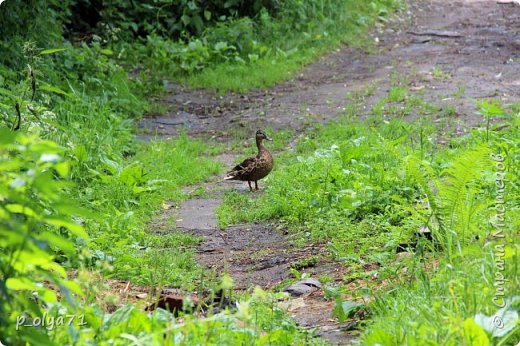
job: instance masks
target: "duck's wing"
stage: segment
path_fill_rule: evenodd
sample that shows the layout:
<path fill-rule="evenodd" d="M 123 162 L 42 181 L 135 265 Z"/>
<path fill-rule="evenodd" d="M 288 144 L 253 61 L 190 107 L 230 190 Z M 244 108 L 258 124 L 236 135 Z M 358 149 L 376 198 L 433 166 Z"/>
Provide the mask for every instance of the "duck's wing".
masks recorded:
<path fill-rule="evenodd" d="M 226 177 L 225 180 L 230 180 L 238 178 L 242 176 L 245 176 L 249 174 L 253 171 L 257 164 L 258 158 L 256 157 L 250 157 L 234 167 L 231 171 L 228 172 Z"/>

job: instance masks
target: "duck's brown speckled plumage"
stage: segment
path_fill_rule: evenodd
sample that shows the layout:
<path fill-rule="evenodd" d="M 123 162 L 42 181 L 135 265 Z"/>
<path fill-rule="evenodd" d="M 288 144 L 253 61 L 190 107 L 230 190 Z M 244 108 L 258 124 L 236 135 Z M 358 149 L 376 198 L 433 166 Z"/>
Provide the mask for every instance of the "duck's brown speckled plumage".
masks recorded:
<path fill-rule="evenodd" d="M 251 182 L 254 181 L 256 190 L 258 190 L 258 185 L 257 181 L 268 175 L 272 170 L 274 163 L 272 155 L 263 145 L 263 140 L 272 140 L 261 130 L 256 131 L 256 142 L 258 150 L 258 154 L 245 160 L 227 173 L 226 180 L 234 180 L 247 181 L 252 192 Z"/>

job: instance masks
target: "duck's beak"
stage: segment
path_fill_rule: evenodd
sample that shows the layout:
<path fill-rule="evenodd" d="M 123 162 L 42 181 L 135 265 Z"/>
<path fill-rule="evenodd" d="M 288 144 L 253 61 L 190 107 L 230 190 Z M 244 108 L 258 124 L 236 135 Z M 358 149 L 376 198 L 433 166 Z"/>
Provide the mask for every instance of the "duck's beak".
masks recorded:
<path fill-rule="evenodd" d="M 265 134 L 265 139 L 268 141 L 273 141 L 273 139 L 269 137 L 266 135 Z"/>

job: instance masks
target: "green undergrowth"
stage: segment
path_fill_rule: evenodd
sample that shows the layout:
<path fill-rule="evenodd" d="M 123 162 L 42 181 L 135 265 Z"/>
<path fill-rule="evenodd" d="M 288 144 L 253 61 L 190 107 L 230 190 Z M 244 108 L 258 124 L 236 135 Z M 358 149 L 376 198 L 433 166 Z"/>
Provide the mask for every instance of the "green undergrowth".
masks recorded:
<path fill-rule="evenodd" d="M 316 60 L 320 56 L 342 44 L 369 49 L 370 45 L 366 38 L 365 34 L 370 25 L 378 21 L 383 22 L 387 21 L 390 13 L 402 8 L 402 2 L 393 0 L 377 0 L 366 2 L 350 0 L 340 1 L 310 1 L 306 2 L 290 1 L 277 3 L 275 14 L 265 9 L 261 9 L 252 17 L 219 21 L 211 28 L 187 39 L 177 41 L 167 40 L 160 36 L 151 34 L 139 44 L 115 43 L 117 49 L 127 62 L 138 65 L 143 78 L 150 80 L 159 77 L 177 80 L 194 88 L 209 88 L 221 93 L 232 91 L 244 92 L 252 89 L 269 87 L 280 81 L 289 79 L 304 65 Z"/>
<path fill-rule="evenodd" d="M 293 59 L 288 58 L 281 61 L 277 60 L 266 60 L 266 59 L 245 65 L 233 63 L 223 63 L 216 66 L 208 68 L 199 73 L 193 74 L 189 76 L 180 78 L 181 82 L 188 85 L 193 88 L 207 88 L 212 89 L 222 94 L 232 91 L 241 92 L 245 92 L 257 88 L 266 88 L 274 85 L 278 82 L 289 79 L 293 76 L 296 71 L 300 70 L 303 64 L 310 61 L 318 55 L 316 51 L 312 57 L 311 52 L 307 52 L 308 56 L 300 60 L 300 57 Z"/>
<path fill-rule="evenodd" d="M 246 62 L 228 61 L 213 66 L 209 66 L 201 71 L 184 76 L 180 75 L 179 80 L 193 88 L 208 88 L 222 94 L 232 91 L 239 92 L 245 92 L 253 89 L 270 87 L 281 81 L 290 79 L 305 65 L 310 63 L 326 53 L 344 44 L 354 47 L 367 49 L 371 48 L 370 43 L 366 41 L 365 33 L 369 24 L 378 18 L 375 12 L 367 12 L 365 4 L 351 2 L 345 5 L 345 13 L 349 13 L 351 17 L 344 19 L 343 26 L 334 29 L 329 33 L 308 34 L 287 43 L 286 38 L 277 42 L 267 43 L 277 48 L 268 48 L 261 58 L 256 58 Z M 353 18 L 363 15 L 367 15 L 367 21 L 362 24 L 357 23 Z M 173 71 L 175 76 L 180 73 Z"/>
<path fill-rule="evenodd" d="M 121 291 L 105 294 L 108 278 L 124 279 L 136 284 L 144 284 L 157 291 L 166 285 L 188 289 L 218 288 L 219 279 L 201 282 L 201 269 L 194 260 L 193 249 L 200 239 L 175 231 L 175 220 L 169 219 L 166 224 L 156 225 L 150 221 L 159 211 L 174 208 L 185 197 L 181 191 L 183 186 L 201 181 L 221 171 L 221 165 L 210 158 L 222 150 L 217 144 L 189 139 L 185 134 L 168 141 L 155 140 L 149 143 L 135 142 L 133 120 L 148 107 L 138 81 L 128 79 L 120 66 L 97 45 L 64 51 L 33 51 L 29 57 L 32 62 L 27 79 L 14 73 L 0 82 L 0 114 L 3 127 L 0 131 L 0 272 L 0 342 L 7 344 L 59 345 L 68 344 L 118 345 L 137 344 L 246 344 L 254 341 L 265 344 L 320 344 L 308 333 L 300 331 L 292 320 L 275 305 L 275 298 L 261 292 L 252 297 L 242 297 L 239 306 L 205 318 L 187 314 L 179 324 L 172 313 L 159 309 L 153 313 L 143 311 L 144 307 L 126 304 L 110 314 L 106 310 L 120 305 Z M 86 65 L 61 80 L 56 56 L 57 53 L 78 59 Z M 29 326 L 42 316 L 46 327 Z M 33 80 L 38 87 L 31 96 Z M 224 289 L 231 289 L 229 282 Z"/>
<path fill-rule="evenodd" d="M 327 241 L 329 253 L 349 267 L 363 271 L 364 265 L 371 264 L 373 269 L 361 276 L 346 275 L 344 285 L 359 278 L 376 278 L 372 288 L 344 292 L 361 299 L 371 297 L 376 300 L 368 307 L 374 318 L 363 336 L 364 343 L 370 345 L 421 345 L 428 340 L 432 345 L 487 344 L 513 345 L 519 336 L 517 292 L 519 288 L 518 243 L 514 232 L 519 226 L 519 158 L 520 152 L 518 107 L 512 104 L 507 110 L 495 103 L 481 102 L 479 114 L 484 115 L 482 125 L 465 136 L 451 139 L 448 146 L 437 142 L 447 135 L 425 116 L 409 123 L 398 116 L 407 116 L 400 113 L 391 118 L 375 112 L 365 122 L 357 119 L 359 103 L 353 102 L 342 119 L 324 126 L 315 133 L 306 133 L 299 138 L 296 147 L 276 156 L 276 169 L 264 180 L 265 191 L 257 195 L 229 192 L 217 212 L 220 227 L 224 228 L 235 223 L 276 219 L 287 227 L 297 243 L 302 244 L 312 241 Z M 507 211 L 504 221 L 504 238 L 494 237 L 492 222 L 496 222 L 497 169 L 503 170 L 507 187 L 503 205 Z M 406 103 L 405 91 L 396 90 L 385 99 L 385 104 Z M 492 297 L 503 289 L 504 297 L 510 304 L 501 310 L 492 303 Z M 494 314 L 506 314 L 508 323 L 501 331 L 491 324 Z M 507 265 L 502 271 L 495 263 L 503 258 Z M 508 281 L 496 283 L 502 274 Z M 397 255 L 398 252 L 409 252 L 410 256 Z M 495 131 L 502 124 L 506 129 Z"/>
<path fill-rule="evenodd" d="M 57 345 L 73 343 L 91 343 L 98 339 L 103 344 L 102 339 L 113 345 L 202 345 L 327 345 L 324 341 L 313 337 L 311 333 L 300 330 L 294 321 L 288 318 L 286 314 L 276 306 L 276 297 L 257 288 L 252 295 L 241 300 L 235 311 L 225 310 L 217 314 L 213 314 L 206 318 L 198 318 L 191 314 L 182 315 L 178 322 L 168 311 L 159 309 L 151 313 L 146 312 L 134 305 L 127 305 L 113 313 L 105 316 L 94 308 L 85 311 L 84 320 L 89 327 L 84 329 L 72 323 L 69 330 L 62 328 L 53 332 L 53 340 Z"/>
<path fill-rule="evenodd" d="M 154 344 L 277 344 L 292 345 L 321 343 L 302 330 L 275 304 L 278 298 L 257 290 L 252 296 L 243 296 L 236 307 L 201 318 L 188 314 L 178 322 L 172 313 L 159 309 L 152 313 L 130 303 L 117 309 L 122 291 L 104 293 L 109 278 L 150 286 L 150 295 L 168 285 L 188 290 L 231 289 L 232 283 L 216 279 L 208 284 L 194 258 L 193 249 L 200 239 L 175 231 L 174 209 L 184 197 L 182 186 L 200 182 L 223 168 L 211 158 L 221 149 L 213 144 L 189 139 L 184 134 L 168 141 L 138 142 L 135 138 L 135 121 L 154 108 L 149 96 L 162 89 L 164 77 L 220 90 L 242 90 L 273 84 L 342 40 L 354 45 L 353 38 L 377 20 L 385 21 L 388 13 L 399 6 L 394 0 L 377 0 L 367 3 L 351 1 L 273 2 L 255 2 L 254 11 L 241 13 L 239 1 L 222 3 L 216 0 L 203 12 L 197 1 L 156 2 L 156 6 L 116 1 L 99 6 L 93 1 L 51 1 L 25 3 L 10 1 L 0 3 L 0 127 L 0 343 L 46 345 L 81 344 L 101 345 Z M 151 221 L 162 209 L 173 215 L 160 224 Z M 289 134 L 276 137 L 276 146 L 288 140 Z M 45 326 L 25 326 L 42 319 L 47 317 Z M 171 16 L 162 14 L 178 7 Z M 129 78 L 129 70 L 135 67 L 137 71 Z"/>
<path fill-rule="evenodd" d="M 159 225 L 162 229 L 156 230 L 151 222 L 165 201 L 175 207 L 184 197 L 180 187 L 202 181 L 211 175 L 218 173 L 222 168 L 220 164 L 210 159 L 209 155 L 214 154 L 217 150 L 200 141 L 190 140 L 184 135 L 177 139 L 166 141 L 155 141 L 139 144 L 134 155 L 120 164 L 107 160 L 95 170 L 95 179 L 78 195 L 78 200 L 88 207 L 93 208 L 99 218 L 88 224 L 89 233 L 97 251 L 86 255 L 90 263 L 108 258 L 114 267 L 107 275 L 120 279 L 126 279 L 138 284 L 154 286 L 166 285 L 193 289 L 195 280 L 200 278 L 200 269 L 193 258 L 192 247 L 198 243 L 193 237 L 176 233 L 174 221 L 167 225 L 167 235 L 163 234 L 165 225 Z"/>
<path fill-rule="evenodd" d="M 221 90 L 243 90 L 273 84 L 342 40 L 348 41 L 376 20 L 385 20 L 389 11 L 397 7 L 393 0 L 378 0 L 367 4 L 351 1 L 309 2 L 295 8 L 292 3 L 262 4 L 249 16 L 239 13 L 239 4 L 213 2 L 212 7 L 202 12 L 196 2 L 163 3 L 157 6 L 128 6 L 128 2 L 116 1 L 101 7 L 92 1 L 34 2 L 28 6 L 11 0 L 1 4 L 0 57 L 0 251 L 0 342 L 6 344 L 60 345 L 65 344 L 250 344 L 280 344 L 291 345 L 321 343 L 298 328 L 275 303 L 277 298 L 258 291 L 251 297 L 244 296 L 236 307 L 203 319 L 188 315 L 178 324 L 173 314 L 160 309 L 151 314 L 130 303 L 112 312 L 120 304 L 118 292 L 105 293 L 108 277 L 150 286 L 150 293 L 165 286 L 193 290 L 233 288 L 219 279 L 207 283 L 195 261 L 193 249 L 200 239 L 175 231 L 174 209 L 184 197 L 181 191 L 182 186 L 200 182 L 223 168 L 210 158 L 221 149 L 212 143 L 190 140 L 184 134 L 169 141 L 139 142 L 135 140 L 135 121 L 155 107 L 148 101 L 150 95 L 162 89 L 162 78 L 181 80 L 193 86 L 204 86 Z M 160 15 L 169 6 L 181 6 L 182 17 L 176 18 Z M 151 222 L 162 209 L 171 215 L 161 225 Z M 27 327 L 19 323 L 29 324 L 47 315 L 46 327 Z M 276 146 L 286 141 L 290 135 L 276 136 Z M 198 28 L 202 15 L 208 27 Z M 129 78 L 129 70 L 134 67 L 139 71 Z"/>
<path fill-rule="evenodd" d="M 479 242 L 466 247 L 460 251 L 450 260 L 441 256 L 419 259 L 415 258 L 402 265 L 400 277 L 395 277 L 392 281 L 392 289 L 387 292 L 379 292 L 372 306 L 373 319 L 363 337 L 363 345 L 422 345 L 426 342 L 432 345 L 516 345 L 520 337 L 520 329 L 518 323 L 518 314 L 520 307 L 518 293 L 520 268 L 518 267 L 519 245 L 513 234 L 508 231 L 507 239 L 487 243 Z M 505 262 L 505 270 L 497 269 L 497 260 Z M 497 252 L 496 245 L 505 244 L 503 252 Z M 403 276 L 404 269 L 414 269 Z M 513 221 L 512 225 L 518 227 L 518 221 Z M 501 281 L 502 274 L 506 282 Z M 519 213 L 515 210 L 513 217 Z"/>

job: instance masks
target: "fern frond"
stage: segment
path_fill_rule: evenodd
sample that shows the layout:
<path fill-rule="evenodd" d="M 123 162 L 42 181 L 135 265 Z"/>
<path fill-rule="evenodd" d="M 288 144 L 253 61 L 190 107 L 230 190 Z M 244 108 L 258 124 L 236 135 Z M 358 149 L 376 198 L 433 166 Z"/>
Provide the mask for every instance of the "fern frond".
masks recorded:
<path fill-rule="evenodd" d="M 445 233 L 445 237 L 448 243 L 448 248 L 452 248 L 454 237 L 464 242 L 465 237 L 467 236 L 466 231 L 470 229 L 470 224 L 474 219 L 475 212 L 481 208 L 477 205 L 481 202 L 475 197 L 479 191 L 479 182 L 485 169 L 491 166 L 491 160 L 490 156 L 491 150 L 489 147 L 483 145 L 463 153 L 448 167 L 442 173 L 436 184 L 439 193 L 436 195 L 438 210 Z"/>

